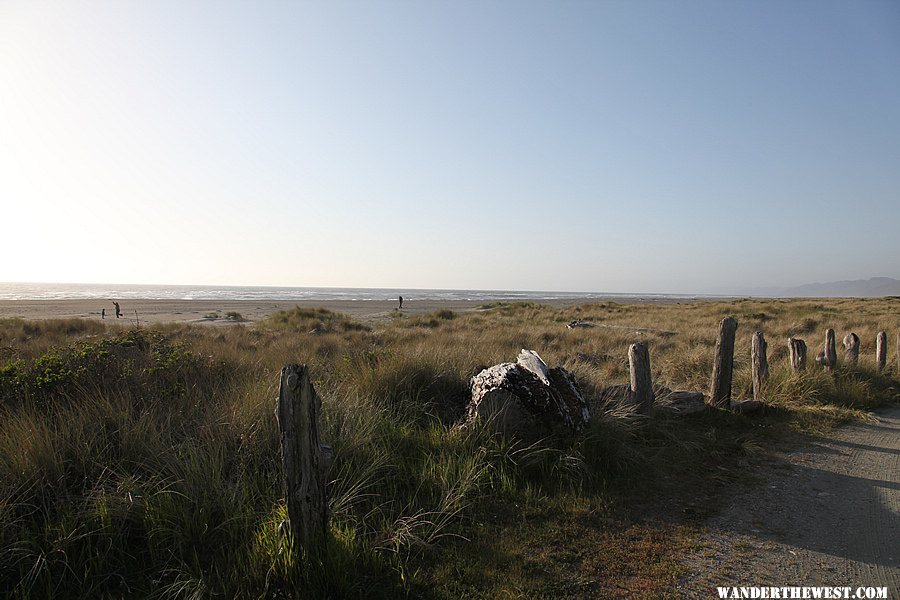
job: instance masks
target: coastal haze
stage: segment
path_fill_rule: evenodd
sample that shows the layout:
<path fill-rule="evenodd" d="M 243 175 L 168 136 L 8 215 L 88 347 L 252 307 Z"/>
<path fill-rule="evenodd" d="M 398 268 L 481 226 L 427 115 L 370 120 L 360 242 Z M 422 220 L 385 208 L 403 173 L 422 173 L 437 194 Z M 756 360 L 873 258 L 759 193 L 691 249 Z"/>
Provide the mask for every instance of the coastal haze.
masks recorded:
<path fill-rule="evenodd" d="M 749 289 L 881 276 L 899 278 L 898 241 L 888 225 L 900 222 L 900 35 L 900 6 L 893 2 L 737 3 L 690 2 L 498 3 L 246 3 L 190 2 L 52 3 L 14 0 L 0 3 L 0 195 L 5 226 L 0 241 L 0 281 L 148 283 L 152 284 L 597 291 L 642 294 L 744 294 Z"/>
<path fill-rule="evenodd" d="M 322 288 L 288 287 L 210 286 L 181 286 L 110 284 L 60 284 L 0 283 L 0 300 L 96 300 L 119 299 L 188 301 L 193 300 L 265 300 L 362 301 L 394 301 L 401 295 L 410 300 L 453 301 L 492 301 L 596 299 L 644 297 L 649 298 L 696 298 L 696 295 L 662 294 L 614 294 L 610 293 L 509 290 L 392 289 L 378 288 Z"/>

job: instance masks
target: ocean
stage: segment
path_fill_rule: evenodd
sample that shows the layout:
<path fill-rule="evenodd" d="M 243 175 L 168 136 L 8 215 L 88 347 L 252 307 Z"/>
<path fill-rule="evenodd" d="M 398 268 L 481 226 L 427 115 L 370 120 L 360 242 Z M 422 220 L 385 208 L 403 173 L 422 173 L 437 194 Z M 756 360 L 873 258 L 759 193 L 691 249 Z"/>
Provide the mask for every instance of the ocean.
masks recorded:
<path fill-rule="evenodd" d="M 697 295 L 647 294 L 623 294 L 584 292 L 424 289 L 292 287 L 197 286 L 183 285 L 94 284 L 12 283 L 0 283 L 0 300 L 111 299 L 198 300 L 277 300 L 285 301 L 310 300 L 332 301 L 336 300 L 361 301 L 394 300 L 400 295 L 409 300 L 521 301 L 526 300 L 643 298 L 652 299 L 691 299 L 701 297 Z"/>

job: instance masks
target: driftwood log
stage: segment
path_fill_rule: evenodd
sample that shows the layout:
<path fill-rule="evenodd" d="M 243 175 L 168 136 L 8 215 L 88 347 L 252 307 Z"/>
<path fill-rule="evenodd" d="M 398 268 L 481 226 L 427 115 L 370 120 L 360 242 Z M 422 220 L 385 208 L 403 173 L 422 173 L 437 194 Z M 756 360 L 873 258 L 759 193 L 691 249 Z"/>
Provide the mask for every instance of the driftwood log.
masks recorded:
<path fill-rule="evenodd" d="M 887 356 L 887 335 L 886 331 L 881 331 L 877 334 L 876 343 L 876 370 L 880 372 L 884 370 L 886 366 Z"/>
<path fill-rule="evenodd" d="M 807 346 L 804 340 L 799 338 L 789 337 L 788 344 L 790 352 L 790 360 L 791 368 L 796 372 L 805 370 L 807 359 Z"/>
<path fill-rule="evenodd" d="M 282 369 L 279 395 L 276 406 L 276 415 L 280 431 L 282 458 L 289 523 L 289 529 L 293 542 L 292 548 L 296 558 L 306 555 L 316 555 L 324 549 L 328 529 L 327 500 L 325 485 L 325 474 L 328 458 L 328 450 L 319 443 L 319 414 L 321 402 L 312 385 L 306 365 L 291 364 Z"/>
<path fill-rule="evenodd" d="M 763 332 L 758 331 L 753 334 L 751 351 L 752 373 L 753 399 L 758 402 L 763 402 L 763 386 L 768 376 L 767 345 Z"/>
<path fill-rule="evenodd" d="M 713 406 L 728 407 L 730 403 L 733 371 L 733 358 L 735 335 L 737 327 L 737 321 L 731 317 L 726 317 L 720 322 L 715 349 L 715 355 L 711 383 L 709 401 Z"/>
<path fill-rule="evenodd" d="M 654 406 L 678 415 L 684 415 L 705 411 L 709 406 L 705 401 L 703 393 L 698 391 L 686 391 L 682 390 L 674 391 L 663 385 L 654 384 L 652 388 L 654 397 Z M 608 386 L 599 390 L 596 400 L 598 404 L 607 406 L 616 404 L 625 405 L 630 404 L 633 398 L 630 384 Z"/>
<path fill-rule="evenodd" d="M 708 408 L 702 392 L 692 391 L 668 391 L 668 393 L 662 394 L 657 394 L 658 404 L 662 407 L 667 408 L 679 415 L 686 415 L 704 411 Z"/>
<path fill-rule="evenodd" d="M 652 386 L 649 351 L 646 343 L 635 343 L 630 346 L 628 353 L 630 372 L 630 384 L 631 400 L 640 414 L 649 415 L 655 398 Z"/>
<path fill-rule="evenodd" d="M 843 344 L 845 349 L 845 363 L 849 366 L 855 367 L 858 363 L 860 340 L 857 334 L 851 332 L 846 335 L 843 340 Z"/>
<path fill-rule="evenodd" d="M 643 327 L 635 327 L 631 325 L 627 325 L 603 323 L 597 323 L 589 321 L 576 320 L 567 323 L 566 327 L 569 329 L 594 328 L 599 328 L 631 331 L 637 334 L 655 334 L 661 337 L 669 337 L 677 335 L 678 332 L 674 331 Z"/>
<path fill-rule="evenodd" d="M 579 431 L 589 424 L 590 416 L 586 401 L 580 391 L 573 375 L 561 367 L 549 368 L 536 352 L 529 350 L 521 350 L 516 363 L 502 363 L 483 370 L 474 376 L 470 383 L 471 395 L 467 408 L 467 421 L 482 420 L 489 423 L 495 429 L 510 433 L 543 433 L 557 429 Z"/>
<path fill-rule="evenodd" d="M 764 402 L 754 399 L 746 399 L 742 400 L 730 400 L 730 406 L 731 410 L 737 413 L 748 414 L 756 412 L 764 406 Z"/>

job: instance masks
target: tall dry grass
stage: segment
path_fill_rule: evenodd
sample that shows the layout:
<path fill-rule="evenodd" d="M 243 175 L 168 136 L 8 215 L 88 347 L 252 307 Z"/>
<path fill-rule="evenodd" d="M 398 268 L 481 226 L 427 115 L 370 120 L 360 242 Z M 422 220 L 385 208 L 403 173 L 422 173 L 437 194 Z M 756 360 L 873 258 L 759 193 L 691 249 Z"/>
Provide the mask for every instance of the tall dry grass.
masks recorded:
<path fill-rule="evenodd" d="M 686 304 L 599 304 L 562 308 L 507 303 L 467 314 L 441 313 L 373 327 L 324 310 L 292 310 L 253 326 L 210 328 L 175 325 L 131 331 L 84 322 L 1 322 L 0 415 L 0 588 L 13 597 L 387 597 L 442 594 L 424 586 L 430 548 L 463 535 L 487 513 L 540 504 L 563 494 L 585 496 L 697 471 L 698 461 L 729 460 L 758 453 L 770 431 L 816 433 L 886 402 L 897 402 L 896 355 L 887 374 L 874 372 L 874 338 L 879 329 L 898 331 L 897 299 L 878 300 L 701 302 Z M 470 376 L 481 367 L 513 359 L 522 347 L 573 370 L 590 399 L 608 385 L 628 382 L 627 345 L 638 340 L 649 343 L 655 382 L 676 389 L 707 389 L 717 322 L 729 313 L 739 319 L 734 395 L 750 395 L 749 337 L 760 328 L 769 339 L 771 374 L 765 393 L 771 409 L 759 418 L 778 426 L 761 433 L 750 418 L 720 411 L 680 420 L 659 412 L 648 420 L 613 402 L 592 401 L 593 425 L 581 436 L 528 443 L 498 436 L 486 427 L 459 428 Z M 274 404 L 280 367 L 293 362 L 308 363 L 323 401 L 323 436 L 336 450 L 329 480 L 332 537 L 321 565 L 294 565 L 285 531 Z M 828 325 L 841 336 L 852 328 L 862 339 L 860 367 L 826 374 L 813 368 L 799 375 L 787 369 L 787 335 L 805 336 L 813 356 Z M 575 319 L 592 321 L 595 328 L 566 330 L 565 323 Z"/>

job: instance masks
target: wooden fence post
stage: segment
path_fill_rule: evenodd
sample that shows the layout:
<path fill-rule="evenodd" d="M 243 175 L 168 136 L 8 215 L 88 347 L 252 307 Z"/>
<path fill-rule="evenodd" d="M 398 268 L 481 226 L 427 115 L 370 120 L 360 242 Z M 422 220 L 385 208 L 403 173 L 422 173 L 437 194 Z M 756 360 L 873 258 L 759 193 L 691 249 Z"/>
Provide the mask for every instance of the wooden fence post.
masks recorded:
<path fill-rule="evenodd" d="M 715 353 L 709 402 L 714 406 L 725 407 L 730 406 L 733 369 L 733 358 L 735 335 L 738 323 L 733 317 L 726 317 L 720 322 L 715 349 Z"/>
<path fill-rule="evenodd" d="M 790 362 L 792 369 L 796 372 L 804 370 L 806 368 L 807 356 L 807 346 L 804 340 L 802 339 L 790 337 L 788 341 L 790 352 Z"/>
<path fill-rule="evenodd" d="M 324 548 L 328 529 L 327 520 L 327 499 L 325 487 L 325 467 L 326 457 L 319 439 L 319 413 L 321 402 L 311 383 L 307 366 L 292 364 L 282 368 L 276 411 L 281 437 L 282 457 L 290 531 L 293 542 L 292 548 L 296 560 L 307 554 L 317 555 Z"/>
<path fill-rule="evenodd" d="M 844 337 L 843 342 L 845 350 L 845 361 L 847 365 L 855 367 L 858 363 L 860 339 L 855 333 L 851 332 Z"/>
<path fill-rule="evenodd" d="M 629 348 L 628 354 L 630 371 L 630 382 L 631 402 L 636 405 L 640 414 L 649 415 L 654 399 L 654 392 L 652 387 L 649 352 L 647 345 L 643 343 L 634 343 Z"/>
<path fill-rule="evenodd" d="M 751 352 L 753 395 L 753 399 L 759 402 L 763 402 L 763 385 L 768 376 L 767 347 L 763 332 L 758 331 L 753 334 Z"/>
<path fill-rule="evenodd" d="M 837 359 L 836 350 L 835 333 L 833 329 L 827 328 L 826 333 L 823 362 L 826 371 L 833 371 L 836 365 Z"/>
<path fill-rule="evenodd" d="M 881 331 L 877 334 L 876 343 L 876 368 L 879 372 L 884 370 L 886 366 L 887 354 L 887 335 L 886 331 Z"/>

